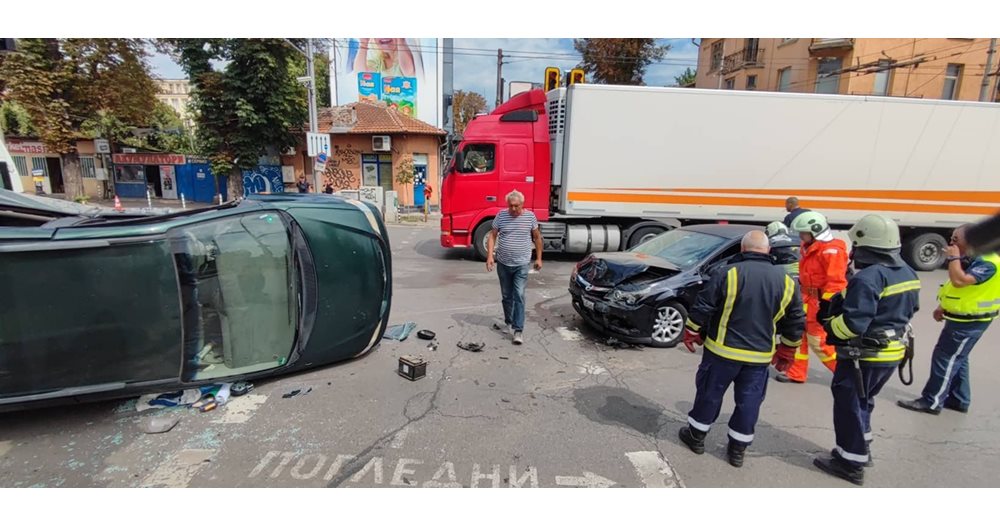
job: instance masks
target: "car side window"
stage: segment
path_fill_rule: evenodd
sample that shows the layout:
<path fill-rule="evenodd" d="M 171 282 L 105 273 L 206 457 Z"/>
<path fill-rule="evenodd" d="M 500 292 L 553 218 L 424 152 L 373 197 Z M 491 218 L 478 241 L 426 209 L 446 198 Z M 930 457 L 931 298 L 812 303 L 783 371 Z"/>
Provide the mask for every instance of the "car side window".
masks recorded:
<path fill-rule="evenodd" d="M 458 170 L 462 173 L 485 173 L 493 171 L 495 166 L 495 145 L 491 144 L 468 144 L 462 149 L 464 161 L 463 164 Z"/>
<path fill-rule="evenodd" d="M 706 264 L 703 271 L 706 275 L 710 275 L 719 268 L 726 264 L 736 255 L 740 253 L 740 246 L 738 243 L 727 248 L 712 258 Z"/>

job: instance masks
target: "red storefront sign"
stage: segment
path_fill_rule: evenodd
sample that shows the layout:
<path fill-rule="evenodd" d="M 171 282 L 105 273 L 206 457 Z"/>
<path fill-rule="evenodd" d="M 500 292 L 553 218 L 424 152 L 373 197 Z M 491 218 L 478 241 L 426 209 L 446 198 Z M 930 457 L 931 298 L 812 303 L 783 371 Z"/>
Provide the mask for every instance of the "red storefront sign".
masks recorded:
<path fill-rule="evenodd" d="M 10 154 L 45 154 L 49 153 L 44 144 L 40 142 L 34 142 L 15 140 L 6 141 L 6 146 Z"/>
<path fill-rule="evenodd" d="M 135 154 L 112 154 L 114 164 L 141 165 L 176 165 L 185 164 L 185 156 L 176 154 L 133 153 Z"/>

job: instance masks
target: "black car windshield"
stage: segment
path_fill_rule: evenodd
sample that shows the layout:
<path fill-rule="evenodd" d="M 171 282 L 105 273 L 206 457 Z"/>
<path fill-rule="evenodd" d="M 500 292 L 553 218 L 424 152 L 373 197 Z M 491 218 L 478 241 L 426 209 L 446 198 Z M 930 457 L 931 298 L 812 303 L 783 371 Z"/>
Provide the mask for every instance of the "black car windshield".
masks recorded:
<path fill-rule="evenodd" d="M 185 361 L 184 380 L 212 378 L 252 373 L 282 366 L 287 362 L 295 340 L 298 320 L 298 278 L 288 226 L 281 215 L 273 212 L 255 212 L 178 228 L 172 232 L 171 239 L 182 293 Z"/>
<path fill-rule="evenodd" d="M 678 228 L 666 232 L 628 250 L 630 252 L 644 254 L 662 258 L 676 265 L 682 269 L 687 270 L 697 265 L 714 252 L 727 243 L 728 239 L 714 235 Z"/>

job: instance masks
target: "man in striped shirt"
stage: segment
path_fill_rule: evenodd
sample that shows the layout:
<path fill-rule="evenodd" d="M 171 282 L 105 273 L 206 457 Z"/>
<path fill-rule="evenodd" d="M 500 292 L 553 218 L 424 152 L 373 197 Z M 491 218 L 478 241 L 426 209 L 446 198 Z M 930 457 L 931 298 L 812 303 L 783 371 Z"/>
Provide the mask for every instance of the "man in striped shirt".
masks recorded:
<path fill-rule="evenodd" d="M 533 212 L 524 210 L 524 195 L 515 190 L 506 195 L 507 209 L 500 212 L 493 221 L 488 241 L 486 266 L 488 272 L 496 268 L 501 287 L 505 328 L 508 333 L 513 333 L 513 344 L 520 345 L 523 341 L 523 331 L 525 312 L 524 303 L 525 289 L 533 247 L 536 253 L 534 267 L 537 271 L 542 268 L 542 240 L 537 219 Z"/>

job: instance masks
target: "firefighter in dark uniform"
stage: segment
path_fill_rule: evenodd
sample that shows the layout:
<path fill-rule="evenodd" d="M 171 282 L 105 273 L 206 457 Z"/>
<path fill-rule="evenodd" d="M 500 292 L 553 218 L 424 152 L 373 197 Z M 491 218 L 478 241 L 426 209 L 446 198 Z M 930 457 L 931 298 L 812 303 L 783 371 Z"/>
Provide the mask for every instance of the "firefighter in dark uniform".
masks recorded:
<path fill-rule="evenodd" d="M 828 335 L 827 342 L 836 347 L 837 363 L 831 386 L 836 445 L 829 458 L 814 460 L 814 464 L 825 472 L 857 485 L 864 485 L 864 466 L 871 466 L 870 445 L 872 438 L 870 419 L 877 395 L 907 354 L 908 325 L 919 306 L 919 281 L 914 271 L 900 259 L 900 236 L 898 226 L 890 218 L 877 214 L 870 214 L 862 218 L 848 233 L 853 245 L 852 258 L 856 272 L 849 280 L 846 288 L 820 307 L 819 316 Z"/>
<path fill-rule="evenodd" d="M 770 245 L 770 252 L 775 264 L 783 266 L 786 270 L 794 279 L 798 280 L 799 270 L 800 250 L 801 246 L 798 238 L 793 239 L 789 232 L 789 229 L 781 221 L 776 221 L 767 225 L 765 229 Z"/>
<path fill-rule="evenodd" d="M 742 241 L 742 252 L 712 275 L 690 311 L 684 336 L 684 344 L 694 353 L 694 344 L 704 345 L 703 357 L 696 376 L 696 394 L 693 408 L 688 415 L 689 426 L 680 429 L 680 439 L 696 454 L 704 454 L 706 434 L 719 415 L 724 396 L 730 385 L 734 384 L 735 411 L 729 421 L 729 441 L 727 453 L 729 463 L 736 467 L 742 466 L 746 449 L 752 442 L 761 404 L 765 396 L 769 365 L 778 346 L 792 353 L 800 344 L 805 325 L 805 319 L 799 285 L 783 268 L 773 264 L 769 251 L 769 242 L 764 232 L 754 230 L 745 235 Z"/>

